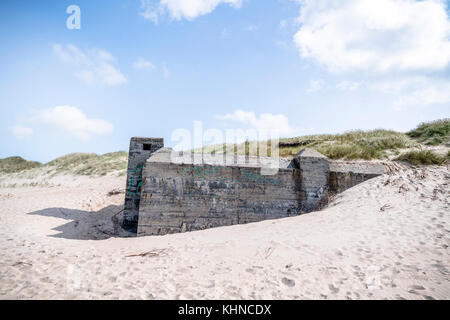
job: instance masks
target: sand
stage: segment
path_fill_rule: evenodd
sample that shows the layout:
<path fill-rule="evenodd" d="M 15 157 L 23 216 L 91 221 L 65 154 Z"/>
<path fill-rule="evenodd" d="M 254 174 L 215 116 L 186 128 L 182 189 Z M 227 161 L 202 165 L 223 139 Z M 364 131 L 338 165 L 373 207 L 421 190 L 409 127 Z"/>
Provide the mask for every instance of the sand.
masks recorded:
<path fill-rule="evenodd" d="M 58 186 L 38 187 L 0 188 L 0 299 L 446 299 L 450 299 L 449 172 L 447 167 L 410 168 L 402 165 L 392 165 L 390 173 L 365 182 L 337 196 L 325 210 L 295 217 L 172 235 L 131 238 L 124 230 L 115 236 L 114 215 L 122 209 L 124 194 L 106 195 L 112 190 L 123 190 L 126 177 L 108 176 L 96 178 L 67 176 L 58 177 Z"/>

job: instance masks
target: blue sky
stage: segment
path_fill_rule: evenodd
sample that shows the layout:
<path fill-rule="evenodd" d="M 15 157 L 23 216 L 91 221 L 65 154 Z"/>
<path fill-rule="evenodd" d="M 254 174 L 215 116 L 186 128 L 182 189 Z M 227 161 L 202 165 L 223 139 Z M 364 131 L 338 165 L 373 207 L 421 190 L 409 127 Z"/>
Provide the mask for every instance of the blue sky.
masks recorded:
<path fill-rule="evenodd" d="M 16 155 L 44 162 L 71 152 L 88 152 L 103 153 L 127 149 L 130 136 L 163 137 L 167 146 L 175 146 L 171 138 L 175 129 L 193 130 L 193 121 L 202 121 L 204 129 L 249 128 L 279 128 L 282 136 L 343 132 L 347 130 L 383 128 L 407 131 L 421 122 L 450 116 L 450 26 L 448 2 L 435 0 L 345 0 L 338 2 L 330 0 L 202 0 L 44 1 L 2 0 L 0 4 L 0 147 L 0 158 Z M 68 29 L 66 8 L 76 4 L 80 9 L 80 29 Z"/>

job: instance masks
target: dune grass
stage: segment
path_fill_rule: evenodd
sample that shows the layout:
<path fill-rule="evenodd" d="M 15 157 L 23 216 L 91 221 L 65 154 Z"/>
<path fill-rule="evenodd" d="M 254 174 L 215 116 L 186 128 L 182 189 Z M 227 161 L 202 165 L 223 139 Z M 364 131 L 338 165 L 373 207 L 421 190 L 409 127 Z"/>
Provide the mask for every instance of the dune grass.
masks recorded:
<path fill-rule="evenodd" d="M 332 159 L 344 159 L 348 160 L 361 159 L 369 160 L 386 158 L 388 150 L 392 150 L 415 147 L 419 144 L 405 134 L 393 131 L 378 129 L 380 130 L 363 131 L 357 130 L 335 135 L 326 134 L 322 135 L 315 135 L 290 138 L 280 139 L 279 156 L 288 158 L 292 157 L 305 148 L 312 148 Z M 229 152 L 243 155 L 248 154 L 249 149 L 245 147 L 245 143 L 235 145 L 216 145 L 204 147 L 202 152 L 211 153 L 223 153 L 224 148 L 229 154 Z M 264 148 L 263 143 L 259 148 Z M 270 157 L 270 152 L 267 153 Z"/>
<path fill-rule="evenodd" d="M 398 155 L 396 160 L 409 162 L 415 164 L 440 164 L 450 157 L 450 152 L 445 156 L 441 156 L 429 151 L 412 151 L 401 154 L 402 149 L 406 149 L 418 147 L 422 144 L 434 145 L 443 144 L 450 146 L 450 119 L 442 119 L 426 123 L 422 123 L 415 129 L 405 134 L 389 130 L 380 129 L 367 131 L 357 130 L 334 135 L 328 134 L 314 135 L 279 139 L 279 157 L 291 158 L 305 148 L 313 148 L 331 159 L 358 160 L 386 159 L 390 155 Z M 128 153 L 123 151 L 99 155 L 92 153 L 74 153 L 63 156 L 44 164 L 33 161 L 28 161 L 20 157 L 11 157 L 0 160 L 0 173 L 13 173 L 25 171 L 32 173 L 36 169 L 43 170 L 48 174 L 56 174 L 66 172 L 81 175 L 105 175 L 111 172 L 117 171 L 121 174 L 125 174 L 127 165 Z M 223 144 L 206 146 L 202 149 L 193 151 L 208 153 L 223 153 L 244 155 L 249 154 L 250 147 L 255 148 L 251 155 L 272 156 L 270 152 L 270 142 L 246 142 L 239 144 Z M 265 148 L 268 152 L 262 152 Z"/>
<path fill-rule="evenodd" d="M 101 155 L 97 155 L 92 153 L 74 153 L 55 159 L 44 165 L 51 171 L 60 172 L 65 171 L 80 175 L 105 175 L 110 172 L 124 170 L 126 170 L 127 165 L 128 153 L 124 151 L 109 153 Z"/>
<path fill-rule="evenodd" d="M 444 144 L 450 147 L 450 119 L 448 118 L 425 123 L 421 123 L 417 128 L 408 132 L 407 135 L 421 143 L 429 145 L 435 145 Z"/>
<path fill-rule="evenodd" d="M 12 157 L 4 159 L 0 159 L 0 173 L 27 173 L 27 177 L 28 177 L 38 174 L 38 172 L 32 169 L 38 169 L 50 175 L 54 175 L 60 173 L 70 173 L 80 175 L 106 175 L 107 173 L 117 171 L 125 173 L 127 165 L 128 153 L 124 151 L 115 152 L 99 155 L 92 153 L 73 153 L 55 159 L 45 164 L 25 160 L 19 157 Z"/>
<path fill-rule="evenodd" d="M 418 151 L 412 151 L 402 154 L 394 160 L 400 161 L 404 161 L 414 165 L 441 165 L 449 158 L 449 154 L 447 154 L 447 158 L 439 155 L 429 150 L 422 150 Z"/>
<path fill-rule="evenodd" d="M 29 161 L 17 156 L 13 156 L 15 157 L 9 157 L 4 159 L 0 159 L 0 173 L 13 173 L 22 171 L 35 168 L 41 167 L 43 165 L 39 162 L 33 161 Z"/>

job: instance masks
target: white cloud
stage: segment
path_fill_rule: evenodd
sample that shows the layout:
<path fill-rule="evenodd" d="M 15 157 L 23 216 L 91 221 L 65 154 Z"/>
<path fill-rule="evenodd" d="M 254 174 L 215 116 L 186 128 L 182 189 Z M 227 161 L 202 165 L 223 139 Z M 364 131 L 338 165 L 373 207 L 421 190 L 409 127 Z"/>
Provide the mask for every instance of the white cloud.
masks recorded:
<path fill-rule="evenodd" d="M 110 64 L 105 62 L 100 62 L 96 70 L 98 75 L 106 85 L 112 86 L 119 85 L 127 82 L 127 80 L 123 74 L 120 71 Z"/>
<path fill-rule="evenodd" d="M 429 105 L 450 103 L 450 81 L 446 79 L 424 76 L 410 76 L 408 77 L 392 77 L 386 80 L 371 83 L 368 88 L 376 92 L 379 92 L 393 97 L 393 106 L 396 111 L 401 110 L 406 106 L 419 106 L 424 107 Z"/>
<path fill-rule="evenodd" d="M 318 80 L 311 80 L 310 83 L 309 87 L 307 90 L 308 93 L 311 93 L 319 91 L 325 86 L 325 81 L 320 79 Z"/>
<path fill-rule="evenodd" d="M 220 3 L 228 4 L 236 8 L 240 7 L 242 3 L 242 0 L 160 0 L 159 2 L 150 0 L 141 0 L 141 7 L 143 10 L 140 14 L 145 18 L 151 20 L 155 23 L 158 23 L 158 18 L 167 11 L 172 19 L 179 20 L 184 19 L 189 20 L 193 20 L 197 17 L 211 13 Z"/>
<path fill-rule="evenodd" d="M 87 117 L 82 110 L 72 106 L 55 106 L 57 107 L 41 110 L 37 112 L 36 120 L 45 125 L 51 126 L 68 133 L 81 140 L 88 140 L 93 135 L 100 135 L 107 134 L 113 131 L 113 125 L 108 121 L 101 119 L 92 119 Z"/>
<path fill-rule="evenodd" d="M 34 132 L 32 128 L 25 127 L 20 125 L 16 125 L 16 126 L 11 127 L 11 131 L 16 138 L 19 139 L 24 139 L 30 137 L 34 134 Z"/>
<path fill-rule="evenodd" d="M 141 9 L 143 9 L 143 11 L 139 13 L 142 16 L 146 19 L 150 20 L 154 23 L 157 24 L 159 20 L 159 16 L 163 14 L 164 12 L 163 7 L 159 5 L 154 4 L 152 0 L 141 0 Z"/>
<path fill-rule="evenodd" d="M 133 64 L 133 68 L 138 69 L 155 69 L 155 65 L 149 61 L 141 57 L 142 58 L 138 58 Z"/>
<path fill-rule="evenodd" d="M 424 106 L 428 105 L 437 104 L 450 103 L 450 81 L 441 81 L 426 79 L 421 80 L 423 81 L 419 81 L 419 85 L 412 85 L 411 89 L 409 87 L 407 92 L 400 95 L 394 102 L 394 108 L 397 110 L 401 110 L 405 106 Z"/>
<path fill-rule="evenodd" d="M 298 20 L 301 26 L 293 38 L 303 58 L 313 58 L 333 71 L 361 70 L 381 73 L 393 71 L 429 70 L 443 70 L 450 64 L 450 22 L 446 9 L 446 1 L 434 0 L 415 1 L 411 0 L 344 0 L 340 1 L 330 0 L 298 0 L 301 5 L 301 14 Z"/>
<path fill-rule="evenodd" d="M 53 53 L 62 61 L 70 64 L 77 68 L 75 72 L 76 77 L 86 84 L 91 85 L 99 83 L 108 85 L 109 86 L 114 86 L 126 83 L 127 79 L 126 78 L 115 65 L 116 61 L 113 55 L 106 51 L 98 49 L 90 49 L 85 53 L 77 47 L 71 44 L 65 46 L 58 44 L 53 45 Z"/>
<path fill-rule="evenodd" d="M 336 85 L 336 89 L 337 88 L 344 91 L 356 91 L 361 85 L 362 84 L 358 82 L 354 82 L 345 80 L 346 81 L 342 81 Z"/>
<path fill-rule="evenodd" d="M 53 51 L 54 53 L 61 61 L 73 64 L 80 65 L 87 65 L 92 64 L 90 60 L 80 49 L 75 46 L 71 44 L 66 45 L 65 47 L 59 44 L 54 44 L 53 47 Z"/>
<path fill-rule="evenodd" d="M 216 116 L 217 119 L 230 121 L 240 123 L 248 127 L 254 128 L 259 132 L 269 133 L 272 131 L 277 131 L 282 136 L 291 136 L 299 133 L 300 130 L 291 126 L 287 117 L 281 114 L 264 113 L 257 116 L 254 112 L 250 112 L 242 110 L 236 110 L 234 113 Z"/>

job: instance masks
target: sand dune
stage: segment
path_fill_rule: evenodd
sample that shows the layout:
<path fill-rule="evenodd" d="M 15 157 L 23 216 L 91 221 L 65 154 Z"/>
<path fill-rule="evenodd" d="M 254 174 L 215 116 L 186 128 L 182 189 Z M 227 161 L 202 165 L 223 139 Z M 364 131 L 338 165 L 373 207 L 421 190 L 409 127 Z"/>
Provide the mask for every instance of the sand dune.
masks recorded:
<path fill-rule="evenodd" d="M 114 215 L 122 209 L 123 193 L 107 195 L 110 190 L 124 188 L 126 178 L 111 176 L 96 178 L 66 176 L 61 187 L 0 188 L 0 299 L 255 299 L 450 299 L 449 175 L 448 168 L 442 166 L 417 169 L 391 164 L 392 172 L 361 184 L 337 196 L 326 209 L 301 216 L 187 233 L 153 237 L 131 238 L 114 224 Z"/>

